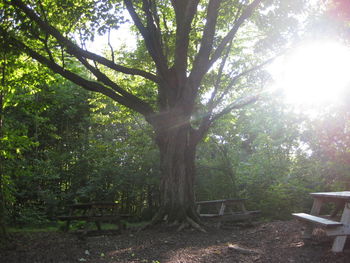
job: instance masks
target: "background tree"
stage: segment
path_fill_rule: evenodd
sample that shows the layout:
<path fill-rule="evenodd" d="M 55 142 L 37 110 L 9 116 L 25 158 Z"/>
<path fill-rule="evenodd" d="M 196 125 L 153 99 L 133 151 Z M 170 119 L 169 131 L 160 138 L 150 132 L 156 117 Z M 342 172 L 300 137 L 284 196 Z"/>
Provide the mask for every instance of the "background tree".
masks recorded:
<path fill-rule="evenodd" d="M 36 123 L 35 118 L 37 113 L 32 112 L 38 110 L 30 102 L 35 96 L 39 89 L 38 82 L 46 83 L 51 80 L 39 64 L 27 62 L 24 57 L 17 52 L 12 52 L 6 48 L 6 43 L 1 50 L 1 79 L 0 102 L 0 173 L 0 225 L 2 234 L 5 235 L 5 230 L 4 223 L 8 215 L 9 208 L 14 199 L 14 182 L 11 173 L 14 170 L 20 171 L 16 165 L 14 165 L 16 161 L 23 159 L 25 151 L 35 146 L 35 140 L 29 137 L 29 126 L 26 120 L 29 115 L 34 119 L 33 123 Z M 17 108 L 16 112 L 13 108 Z"/>
<path fill-rule="evenodd" d="M 302 128 L 308 119 L 297 114 L 290 108 L 283 103 L 282 95 L 272 94 L 268 99 L 262 100 L 237 112 L 228 114 L 218 122 L 216 126 L 211 129 L 206 138 L 204 143 L 199 146 L 198 165 L 198 185 L 196 191 L 201 200 L 232 197 L 243 197 L 248 198 L 247 206 L 260 208 L 264 217 L 284 219 L 290 217 L 291 211 L 297 211 L 302 209 L 306 203 L 307 197 L 312 188 L 307 186 L 314 178 L 311 174 L 300 176 L 305 170 L 298 168 L 297 159 L 305 152 L 301 149 Z"/>
<path fill-rule="evenodd" d="M 180 1 L 89 1 L 34 1 L 6 0 L 1 2 L 1 37 L 11 48 L 21 50 L 31 57 L 60 75 L 87 90 L 101 93 L 122 105 L 144 116 L 145 120 L 153 127 L 155 140 L 160 152 L 161 190 L 161 206 L 158 214 L 154 219 L 154 223 L 165 218 L 171 222 L 178 222 L 195 226 L 198 218 L 194 208 L 194 198 L 195 161 L 196 147 L 213 123 L 228 112 L 240 108 L 257 100 L 257 92 L 250 87 L 264 86 L 265 77 L 255 73 L 283 43 L 285 39 L 290 37 L 298 20 L 286 14 L 302 9 L 302 1 L 228 1 L 215 0 L 203 1 L 196 0 Z M 104 34 L 119 26 L 124 20 L 124 10 L 127 10 L 134 24 L 134 29 L 138 38 L 137 49 L 126 55 L 135 58 L 131 61 L 114 51 L 111 44 L 111 55 L 104 57 L 86 50 L 86 39 L 92 39 L 96 33 Z M 77 68 L 72 66 L 72 61 L 77 61 L 90 72 L 91 76 L 81 75 Z M 285 34 L 276 34 L 277 30 Z M 275 45 L 270 44 L 273 38 Z"/>

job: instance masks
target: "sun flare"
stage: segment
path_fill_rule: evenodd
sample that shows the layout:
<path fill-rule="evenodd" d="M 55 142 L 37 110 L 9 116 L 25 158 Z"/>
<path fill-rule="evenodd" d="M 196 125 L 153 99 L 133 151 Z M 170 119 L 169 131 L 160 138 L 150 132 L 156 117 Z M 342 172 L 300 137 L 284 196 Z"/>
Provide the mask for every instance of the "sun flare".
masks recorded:
<path fill-rule="evenodd" d="M 342 96 L 347 88 L 350 88 L 350 49 L 340 43 L 335 42 L 311 43 L 302 45 L 289 54 L 275 62 L 270 69 L 277 88 L 282 89 L 285 95 L 287 102 L 299 106 L 303 105 L 312 106 L 319 106 L 328 103 L 336 103 L 338 99 Z"/>

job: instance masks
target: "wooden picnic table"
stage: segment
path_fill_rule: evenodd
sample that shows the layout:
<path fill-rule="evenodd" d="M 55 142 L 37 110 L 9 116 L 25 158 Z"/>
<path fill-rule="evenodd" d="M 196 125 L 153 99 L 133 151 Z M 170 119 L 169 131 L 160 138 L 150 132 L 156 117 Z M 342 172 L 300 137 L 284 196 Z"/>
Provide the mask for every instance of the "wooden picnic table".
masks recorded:
<path fill-rule="evenodd" d="M 332 252 L 342 252 L 347 238 L 350 234 L 350 191 L 344 191 L 340 192 L 330 192 L 310 193 L 314 200 L 310 213 L 311 214 L 301 213 L 294 213 L 293 216 L 305 223 L 306 228 L 303 235 L 303 238 L 310 238 L 312 234 L 314 226 L 320 226 L 324 228 L 328 236 L 335 236 L 335 238 L 332 247 Z M 334 203 L 334 208 L 330 215 L 321 215 L 321 208 L 327 203 Z M 338 215 L 341 211 L 341 216 L 338 220 Z"/>
<path fill-rule="evenodd" d="M 256 215 L 260 213 L 260 211 L 248 211 L 245 207 L 244 202 L 248 199 L 240 198 L 238 199 L 226 199 L 216 200 L 202 201 L 196 202 L 197 208 L 197 213 L 203 218 L 213 218 L 218 220 L 217 228 L 221 226 L 222 222 L 229 222 L 246 220 L 251 223 L 251 219 Z M 203 213 L 203 207 L 205 211 L 207 209 L 206 213 Z"/>
<path fill-rule="evenodd" d="M 114 223 L 118 225 L 118 232 L 125 227 L 121 219 L 131 217 L 127 214 L 120 214 L 118 210 L 120 206 L 118 203 L 110 202 L 92 202 L 90 203 L 79 203 L 68 206 L 69 210 L 69 214 L 65 216 L 59 216 L 58 219 L 62 221 L 66 221 L 65 231 L 69 231 L 70 223 L 73 221 L 79 221 L 94 222 L 98 230 L 98 231 L 102 231 L 101 222 L 107 222 Z"/>

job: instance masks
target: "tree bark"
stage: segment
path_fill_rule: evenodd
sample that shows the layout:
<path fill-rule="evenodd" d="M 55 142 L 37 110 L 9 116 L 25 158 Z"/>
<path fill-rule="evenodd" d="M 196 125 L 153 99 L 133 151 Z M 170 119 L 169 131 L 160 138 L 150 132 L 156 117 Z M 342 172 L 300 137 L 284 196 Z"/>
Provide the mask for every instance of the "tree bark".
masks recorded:
<path fill-rule="evenodd" d="M 158 223 L 164 221 L 170 224 L 178 224 L 181 228 L 188 225 L 199 229 L 200 220 L 195 208 L 194 183 L 195 185 L 195 156 L 197 143 L 194 139 L 192 128 L 186 117 L 181 117 L 175 114 L 171 117 L 165 118 L 165 122 L 167 123 L 167 127 L 157 131 L 156 141 L 160 151 L 160 162 L 161 180 L 160 184 L 161 200 L 160 210 L 153 219 L 153 223 Z"/>

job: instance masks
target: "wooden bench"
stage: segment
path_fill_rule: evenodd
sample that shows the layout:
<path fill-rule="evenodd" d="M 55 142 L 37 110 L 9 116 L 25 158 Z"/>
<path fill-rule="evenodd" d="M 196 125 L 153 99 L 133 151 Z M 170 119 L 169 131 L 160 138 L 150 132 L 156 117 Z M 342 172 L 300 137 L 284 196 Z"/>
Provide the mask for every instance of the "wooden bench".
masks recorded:
<path fill-rule="evenodd" d="M 57 219 L 61 221 L 78 220 L 87 220 L 88 218 L 88 216 L 85 216 L 81 215 L 79 216 L 58 216 Z"/>
<path fill-rule="evenodd" d="M 122 214 L 118 213 L 118 209 L 119 205 L 115 203 L 97 202 L 92 203 L 82 203 L 71 205 L 69 207 L 69 215 L 62 216 L 58 216 L 57 219 L 62 221 L 66 221 L 66 225 L 64 231 L 69 231 L 71 221 L 79 221 L 94 222 L 98 230 L 98 231 L 102 231 L 101 226 L 101 222 L 108 223 L 114 223 L 118 225 L 118 230 L 120 231 L 125 228 L 125 224 L 121 221 L 131 216 L 127 214 Z M 88 231 L 83 231 L 86 233 Z"/>
<path fill-rule="evenodd" d="M 293 213 L 292 215 L 298 219 L 299 220 L 305 221 L 311 223 L 313 223 L 319 225 L 323 227 L 329 228 L 341 226 L 344 225 L 340 222 L 334 221 L 329 219 L 325 219 L 325 218 L 304 213 Z"/>
<path fill-rule="evenodd" d="M 260 213 L 260 211 L 247 211 L 244 204 L 245 199 L 224 199 L 222 200 L 214 200 L 202 201 L 196 202 L 197 207 L 197 211 L 200 217 L 208 219 L 213 219 L 217 220 L 217 227 L 220 227 L 223 222 L 231 222 L 242 221 L 246 220 L 251 223 L 252 218 Z M 201 213 L 203 208 L 205 207 L 212 210 L 211 213 Z M 237 210 L 238 207 L 238 212 Z"/>
<path fill-rule="evenodd" d="M 306 225 L 302 234 L 302 238 L 311 238 L 314 233 L 314 225 L 323 227 L 325 231 L 327 236 L 335 236 L 332 247 L 332 252 L 342 252 L 346 241 L 348 236 L 350 236 L 350 191 L 343 191 L 339 192 L 328 192 L 310 193 L 314 200 L 310 213 L 310 214 L 301 213 L 297 213 L 291 214 L 299 220 L 304 221 L 302 222 Z M 331 203 L 333 207 L 333 212 L 328 216 L 321 216 L 322 212 L 321 210 L 325 203 Z M 341 217 L 339 220 L 337 214 L 341 211 Z"/>

